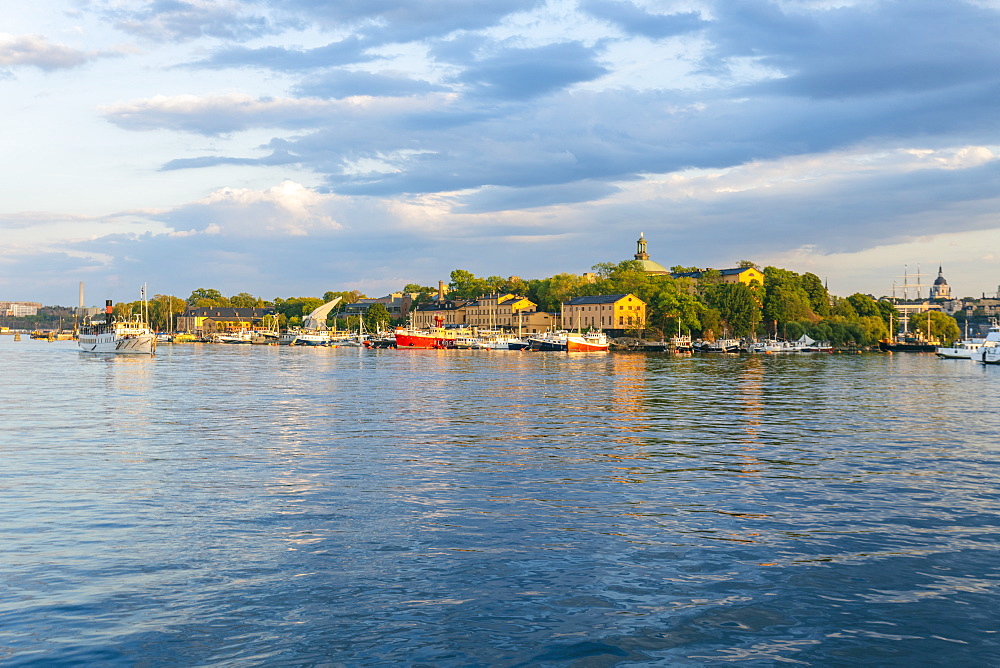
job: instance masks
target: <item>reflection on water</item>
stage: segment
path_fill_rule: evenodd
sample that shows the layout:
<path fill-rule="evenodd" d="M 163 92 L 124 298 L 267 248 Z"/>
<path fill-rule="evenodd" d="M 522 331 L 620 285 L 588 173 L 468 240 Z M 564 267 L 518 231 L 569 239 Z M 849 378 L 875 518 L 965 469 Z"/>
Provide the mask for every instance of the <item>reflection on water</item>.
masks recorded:
<path fill-rule="evenodd" d="M 807 665 L 997 664 L 997 449 L 999 369 L 917 355 L 734 356 L 602 355 L 167 345 L 154 358 L 81 355 L 69 342 L 9 342 L 0 337 L 5 425 L 0 441 L 5 553 L 0 562 L 0 657 L 9 665 L 40 663 L 207 665 L 227 664 L 462 665 L 685 665 L 795 662 Z"/>

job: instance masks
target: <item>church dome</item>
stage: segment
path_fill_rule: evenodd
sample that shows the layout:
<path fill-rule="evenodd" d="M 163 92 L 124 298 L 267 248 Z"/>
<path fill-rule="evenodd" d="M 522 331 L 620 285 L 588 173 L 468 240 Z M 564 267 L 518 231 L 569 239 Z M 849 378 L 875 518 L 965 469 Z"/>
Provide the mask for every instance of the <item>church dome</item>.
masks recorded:
<path fill-rule="evenodd" d="M 634 256 L 635 260 L 641 263 L 643 271 L 648 274 L 665 274 L 669 273 L 663 266 L 656 262 L 649 259 L 649 255 L 647 251 L 647 243 L 642 232 L 637 242 L 637 251 Z"/>
<path fill-rule="evenodd" d="M 658 263 L 648 259 L 637 260 L 642 264 L 642 269 L 645 273 L 658 274 L 664 274 L 669 273 L 668 270 Z"/>
<path fill-rule="evenodd" d="M 939 276 L 934 282 L 934 285 L 946 285 L 948 284 L 946 280 L 945 280 L 943 276 Z"/>

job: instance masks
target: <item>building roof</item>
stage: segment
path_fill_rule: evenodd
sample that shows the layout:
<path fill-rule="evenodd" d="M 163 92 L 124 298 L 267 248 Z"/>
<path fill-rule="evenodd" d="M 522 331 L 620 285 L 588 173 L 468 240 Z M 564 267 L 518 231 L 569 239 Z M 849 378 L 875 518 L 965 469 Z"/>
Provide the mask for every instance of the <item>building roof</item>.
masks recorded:
<path fill-rule="evenodd" d="M 461 300 L 447 300 L 439 302 L 438 301 L 423 303 L 416 305 L 412 310 L 420 312 L 435 311 L 447 311 L 456 310 L 465 306 L 468 302 Z"/>
<path fill-rule="evenodd" d="M 670 272 L 667 269 L 657 262 L 647 259 L 639 259 L 638 261 L 642 266 L 642 270 L 646 273 L 661 273 L 666 274 Z"/>
<path fill-rule="evenodd" d="M 589 296 L 577 297 L 564 302 L 567 305 L 583 305 L 602 304 L 613 303 L 631 295 L 627 294 L 605 295 Z"/>

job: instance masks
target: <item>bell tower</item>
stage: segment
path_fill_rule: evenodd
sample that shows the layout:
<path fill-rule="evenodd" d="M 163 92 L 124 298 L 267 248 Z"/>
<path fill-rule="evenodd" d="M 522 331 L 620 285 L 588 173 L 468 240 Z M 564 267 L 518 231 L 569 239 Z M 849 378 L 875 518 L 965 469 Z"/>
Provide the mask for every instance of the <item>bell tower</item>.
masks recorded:
<path fill-rule="evenodd" d="M 649 260 L 649 255 L 647 251 L 647 243 L 642 232 L 640 236 L 637 242 L 637 252 L 634 256 L 636 260 Z"/>

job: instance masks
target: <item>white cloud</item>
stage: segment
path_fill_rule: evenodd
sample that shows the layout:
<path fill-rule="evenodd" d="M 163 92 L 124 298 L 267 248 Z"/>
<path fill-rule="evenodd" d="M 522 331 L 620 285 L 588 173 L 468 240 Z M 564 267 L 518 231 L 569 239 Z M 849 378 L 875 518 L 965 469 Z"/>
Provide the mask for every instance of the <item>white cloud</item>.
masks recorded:
<path fill-rule="evenodd" d="M 264 190 L 255 190 L 243 188 L 223 188 L 192 204 L 190 207 L 208 209 L 200 215 L 209 217 L 212 221 L 204 230 L 207 234 L 225 234 L 235 236 L 272 236 L 281 235 L 304 236 L 317 232 L 326 232 L 342 229 L 342 225 L 334 218 L 333 211 L 340 198 L 333 195 L 324 195 L 292 181 L 284 181 L 278 185 Z"/>
<path fill-rule="evenodd" d="M 722 169 L 692 169 L 661 175 L 647 175 L 642 183 L 633 185 L 623 184 L 627 192 L 618 199 L 627 199 L 643 192 L 647 197 L 658 196 L 672 199 L 689 198 L 708 198 L 719 194 L 779 188 L 794 189 L 807 182 L 822 183 L 846 179 L 883 177 L 922 170 L 956 170 L 977 167 L 1000 159 L 997 147 L 975 146 L 960 146 L 934 149 L 860 147 L 825 153 L 792 156 L 775 160 L 757 161 Z"/>
<path fill-rule="evenodd" d="M 44 36 L 35 34 L 29 35 L 14 35 L 0 32 L 0 66 L 34 66 L 44 70 L 72 69 L 102 55 L 98 52 L 87 52 L 51 42 Z"/>

